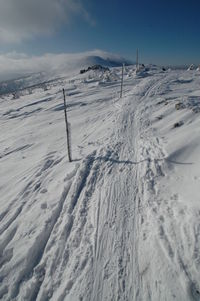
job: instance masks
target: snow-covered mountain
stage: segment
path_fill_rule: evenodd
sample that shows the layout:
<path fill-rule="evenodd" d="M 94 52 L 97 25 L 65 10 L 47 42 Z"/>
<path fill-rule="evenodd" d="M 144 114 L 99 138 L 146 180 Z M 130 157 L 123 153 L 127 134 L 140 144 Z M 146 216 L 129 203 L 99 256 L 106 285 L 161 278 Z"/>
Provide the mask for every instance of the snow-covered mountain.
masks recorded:
<path fill-rule="evenodd" d="M 200 172 L 200 75 L 198 71 L 169 70 L 165 72 L 160 68 L 154 66 L 136 73 L 135 66 L 127 66 L 124 71 L 124 82 L 123 97 L 119 98 L 121 83 L 121 67 L 112 68 L 108 71 L 94 70 L 81 74 L 77 72 L 59 76 L 45 85 L 40 85 L 21 91 L 14 100 L 12 93 L 0 97 L 0 289 L 0 299 L 4 301 L 103 301 L 107 300 L 146 301 L 173 301 L 200 301 L 200 209 L 199 194 Z M 66 89 L 68 120 L 71 125 L 72 163 L 68 162 L 62 88 Z"/>
<path fill-rule="evenodd" d="M 47 54 L 43 56 L 39 57 L 29 57 L 16 55 L 10 55 L 6 57 L 0 57 L 0 94 L 4 94 L 9 92 L 13 92 L 19 89 L 30 86 L 43 83 L 46 81 L 49 81 L 58 77 L 71 76 L 78 73 L 80 69 L 99 64 L 106 67 L 114 67 L 121 66 L 124 62 L 127 66 L 131 64 L 131 62 L 117 55 L 105 52 L 98 50 L 92 51 L 83 53 L 71 54 Z"/>

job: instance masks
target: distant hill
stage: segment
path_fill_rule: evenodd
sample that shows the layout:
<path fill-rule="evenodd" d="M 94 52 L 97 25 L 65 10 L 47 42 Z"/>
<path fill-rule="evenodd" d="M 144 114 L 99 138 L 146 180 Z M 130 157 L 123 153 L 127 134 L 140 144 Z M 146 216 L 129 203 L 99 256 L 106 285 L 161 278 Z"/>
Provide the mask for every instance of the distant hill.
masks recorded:
<path fill-rule="evenodd" d="M 75 54 L 47 54 L 43 56 L 39 57 L 22 57 L 19 56 L 15 57 L 5 56 L 3 63 L 4 64 L 0 63 L 0 95 L 7 93 L 13 92 L 20 89 L 34 85 L 60 77 L 76 74 L 80 69 L 88 67 L 94 65 L 101 65 L 105 67 L 116 67 L 121 66 L 124 62 L 127 66 L 131 64 L 131 62 L 117 55 L 110 53 L 105 52 L 98 50 L 93 51 Z"/>

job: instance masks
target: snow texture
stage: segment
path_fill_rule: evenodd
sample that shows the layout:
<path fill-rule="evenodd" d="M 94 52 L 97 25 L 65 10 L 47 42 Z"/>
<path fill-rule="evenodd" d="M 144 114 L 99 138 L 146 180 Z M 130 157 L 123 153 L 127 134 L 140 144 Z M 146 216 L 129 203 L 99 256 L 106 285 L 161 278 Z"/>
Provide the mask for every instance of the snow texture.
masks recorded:
<path fill-rule="evenodd" d="M 7 300 L 45 301 L 49 300 L 62 301 L 142 300 L 165 301 L 175 300 L 179 301 L 200 300 L 200 201 L 199 194 L 200 172 L 200 75 L 198 71 L 171 70 L 164 72 L 159 68 L 149 68 L 137 74 L 133 65 L 125 68 L 123 97 L 119 100 L 121 68 L 111 68 L 111 71 L 93 71 L 55 79 L 42 85 L 35 85 L 31 90 L 25 89 L 18 91 L 17 98 L 10 93 L 0 97 L 0 193 L 0 300 Z M 68 117 L 71 126 L 73 163 L 68 163 L 62 92 L 63 86 L 66 90 Z M 178 122 L 181 126 L 173 126 Z"/>

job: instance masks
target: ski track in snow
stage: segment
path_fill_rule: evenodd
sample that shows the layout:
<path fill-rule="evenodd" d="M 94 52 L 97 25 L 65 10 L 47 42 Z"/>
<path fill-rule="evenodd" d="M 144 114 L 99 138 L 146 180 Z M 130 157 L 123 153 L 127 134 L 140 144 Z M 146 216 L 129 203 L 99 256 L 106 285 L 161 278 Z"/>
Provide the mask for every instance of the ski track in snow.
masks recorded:
<path fill-rule="evenodd" d="M 72 139 L 74 162 L 70 165 L 65 158 L 66 147 L 62 112 L 63 108 L 59 94 L 60 87 L 53 86 L 51 93 L 55 96 L 41 97 L 39 92 L 38 100 L 32 96 L 23 97 L 23 104 L 14 102 L 14 108 L 10 110 L 2 108 L 2 125 L 8 136 L 2 137 L 0 141 L 8 141 L 5 149 L 0 150 L 0 163 L 6 165 L 9 158 L 8 170 L 10 181 L 14 184 L 13 192 L 10 191 L 12 183 L 6 188 L 5 181 L 0 185 L 8 200 L 2 203 L 0 215 L 0 300 L 12 300 L 43 301 L 49 300 L 64 301 L 93 301 L 110 300 L 114 301 L 147 300 L 186 300 L 199 300 L 200 254 L 200 211 L 182 202 L 178 193 L 171 194 L 166 178 L 171 169 L 166 148 L 166 139 L 156 126 L 153 118 L 158 100 L 171 93 L 173 84 L 190 85 L 193 80 L 182 80 L 186 73 L 182 71 L 155 72 L 144 78 L 134 75 L 125 79 L 124 97 L 120 100 L 115 92 L 120 86 L 120 80 L 113 83 L 102 83 L 98 80 L 74 78 L 70 83 L 66 81 L 68 97 L 73 97 L 68 106 L 72 121 L 75 125 L 76 138 Z M 16 143 L 12 143 L 18 129 L 24 135 Z M 16 128 L 15 135 L 8 131 L 9 119 Z M 17 169 L 17 160 L 21 160 L 23 155 L 25 165 Z M 37 115 L 38 127 L 31 118 L 33 114 Z M 48 120 L 49 130 L 42 128 L 45 124 L 44 120 Z M 45 136 L 47 145 L 43 147 Z M 31 119 L 29 127 L 27 116 Z M 63 134 L 59 133 L 61 126 Z M 35 125 L 36 133 L 32 130 Z M 38 156 L 33 154 L 38 151 Z"/>

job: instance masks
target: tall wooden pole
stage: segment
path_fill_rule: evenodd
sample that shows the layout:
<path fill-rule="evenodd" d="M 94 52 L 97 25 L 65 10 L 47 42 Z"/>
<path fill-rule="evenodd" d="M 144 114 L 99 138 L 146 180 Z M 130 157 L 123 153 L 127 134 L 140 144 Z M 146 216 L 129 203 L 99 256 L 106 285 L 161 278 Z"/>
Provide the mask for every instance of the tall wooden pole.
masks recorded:
<path fill-rule="evenodd" d="M 63 87 L 64 106 L 64 110 L 65 118 L 66 127 L 67 143 L 68 156 L 69 162 L 72 162 L 71 153 L 70 138 L 69 126 L 67 116 L 66 98 L 65 95 L 65 90 Z"/>
<path fill-rule="evenodd" d="M 137 48 L 136 55 L 136 69 L 138 72 L 139 68 L 139 55 L 138 50 Z"/>
<path fill-rule="evenodd" d="M 124 63 L 122 66 L 122 74 L 121 83 L 121 87 L 120 98 L 122 98 L 123 88 L 123 84 L 124 70 Z"/>

